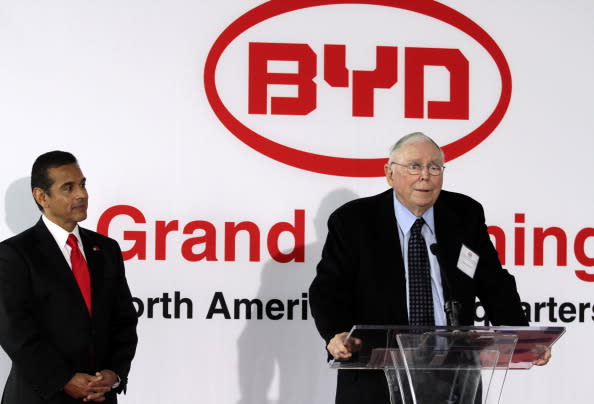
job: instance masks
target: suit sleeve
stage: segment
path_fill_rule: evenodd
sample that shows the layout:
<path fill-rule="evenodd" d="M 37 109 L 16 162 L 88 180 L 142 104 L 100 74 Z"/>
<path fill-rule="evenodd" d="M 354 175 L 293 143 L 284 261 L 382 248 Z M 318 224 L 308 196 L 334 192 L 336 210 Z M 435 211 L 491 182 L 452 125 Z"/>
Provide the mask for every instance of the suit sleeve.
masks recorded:
<path fill-rule="evenodd" d="M 124 265 L 121 251 L 117 242 L 113 241 L 115 252 L 114 259 L 118 277 L 116 303 L 113 307 L 112 318 L 109 337 L 110 341 L 109 345 L 111 348 L 109 355 L 109 368 L 118 374 L 121 379 L 121 383 L 116 392 L 125 391 L 132 360 L 135 354 L 137 343 L 137 335 L 136 331 L 137 321 L 137 315 L 132 302 L 132 296 L 125 275 Z"/>
<path fill-rule="evenodd" d="M 309 289 L 309 295 L 310 305 L 317 329 L 324 340 L 328 343 L 332 337 L 338 333 L 348 331 L 353 327 L 352 308 L 352 286 L 354 275 L 354 264 L 358 259 L 354 256 L 356 250 L 348 238 L 352 231 L 347 229 L 339 214 L 335 211 L 328 220 L 328 235 L 322 253 L 322 258 L 318 265 L 316 275 Z"/>
<path fill-rule="evenodd" d="M 13 365 L 31 386 L 43 397 L 47 399 L 60 390 L 76 372 L 64 359 L 57 349 L 44 339 L 38 326 L 37 315 L 34 309 L 36 304 L 26 259 L 10 246 L 5 244 L 0 244 L 0 343 L 12 361 Z"/>
<path fill-rule="evenodd" d="M 484 210 L 479 204 L 479 228 L 477 234 L 478 249 L 480 255 L 479 262 L 476 274 L 476 281 L 477 295 L 483 306 L 490 322 L 494 325 L 503 325 L 520 326 L 529 325 L 523 311 L 514 276 L 509 273 L 506 269 L 502 268 L 498 255 L 490 239 L 485 222 Z"/>

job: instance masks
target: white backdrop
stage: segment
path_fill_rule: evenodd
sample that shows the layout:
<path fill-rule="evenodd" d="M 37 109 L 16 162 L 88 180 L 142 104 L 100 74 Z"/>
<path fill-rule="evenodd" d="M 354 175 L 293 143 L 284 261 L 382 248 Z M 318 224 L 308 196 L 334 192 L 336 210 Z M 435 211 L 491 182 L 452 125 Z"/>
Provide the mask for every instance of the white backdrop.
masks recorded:
<path fill-rule="evenodd" d="M 594 327 L 592 280 L 575 272 L 594 273 L 594 188 L 591 177 L 594 142 L 594 48 L 594 3 L 586 0 L 444 1 L 445 5 L 469 19 L 430 16 L 436 10 L 447 10 L 435 3 L 384 1 L 323 5 L 321 1 L 301 2 L 312 6 L 267 16 L 255 11 L 220 52 L 213 76 L 204 65 L 218 37 L 239 17 L 264 3 L 260 1 L 62 1 L 3 0 L 0 4 L 0 128 L 2 138 L 0 238 L 10 237 L 33 224 L 39 218 L 28 189 L 30 166 L 37 155 L 56 148 L 71 151 L 78 157 L 91 193 L 89 217 L 82 225 L 95 230 L 101 218 L 124 251 L 140 252 L 126 261 L 127 275 L 137 306 L 143 309 L 139 325 L 140 341 L 124 403 L 192 402 L 230 404 L 293 403 L 330 403 L 334 394 L 334 372 L 326 368 L 324 348 L 304 303 L 325 236 L 325 220 L 331 211 L 347 200 L 384 191 L 384 178 L 325 174 L 292 166 L 312 164 L 302 156 L 254 146 L 258 135 L 285 146 L 318 155 L 364 159 L 384 158 L 391 143 L 414 129 L 425 131 L 445 146 L 480 128 L 507 92 L 499 64 L 476 37 L 483 30 L 497 44 L 510 70 L 512 87 L 509 105 L 480 144 L 447 163 L 444 188 L 472 195 L 485 205 L 488 225 L 497 226 L 505 233 L 505 265 L 515 275 L 533 325 L 567 326 L 567 333 L 556 346 L 549 366 L 511 374 L 504 394 L 505 403 L 591 403 L 592 334 Z M 306 44 L 315 56 L 315 109 L 307 115 L 249 114 L 249 42 Z M 404 82 L 413 75 L 403 63 L 408 48 L 458 50 L 468 62 L 468 119 L 406 118 Z M 397 47 L 396 84 L 375 91 L 373 117 L 353 117 L 351 88 L 331 87 L 324 79 L 324 44 L 345 45 L 348 71 L 375 69 L 376 46 Z M 448 101 L 450 76 L 442 66 L 425 67 L 425 101 Z M 205 79 L 214 84 L 223 106 L 252 133 L 241 132 L 227 118 L 219 119 L 205 92 Z M 234 314 L 234 299 L 259 299 L 272 310 L 248 319 L 244 305 Z M 299 97 L 298 86 L 268 84 L 268 97 Z M 559 245 L 552 235 L 542 243 L 543 258 L 540 266 L 533 237 L 544 229 L 559 235 Z M 296 62 L 268 62 L 269 72 L 296 73 Z M 0 379 L 5 379 L 11 363 L 3 353 L 0 358 Z M 106 211 L 118 205 L 128 205 L 110 223 Z M 241 222 L 253 232 L 239 231 L 235 239 L 231 228 Z M 331 160 L 325 169 L 348 167 L 342 160 Z M 283 264 L 274 252 L 276 246 L 292 260 Z M 141 240 L 146 240 L 146 256 L 142 256 Z M 142 220 L 131 218 L 130 212 L 141 213 Z M 286 307 L 294 300 L 292 317 Z M 226 319 L 223 298 L 230 312 Z"/>

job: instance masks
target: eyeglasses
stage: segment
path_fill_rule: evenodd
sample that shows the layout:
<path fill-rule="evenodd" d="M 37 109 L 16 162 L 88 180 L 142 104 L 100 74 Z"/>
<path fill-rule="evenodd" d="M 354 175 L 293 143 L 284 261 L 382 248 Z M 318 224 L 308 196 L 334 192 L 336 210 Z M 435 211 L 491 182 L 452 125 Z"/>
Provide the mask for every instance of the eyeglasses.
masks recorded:
<path fill-rule="evenodd" d="M 399 166 L 406 167 L 408 174 L 413 175 L 417 175 L 421 174 L 424 169 L 427 168 L 430 175 L 435 176 L 442 175 L 445 168 L 445 166 L 441 166 L 436 164 L 423 165 L 415 163 L 408 164 L 408 165 L 401 164 L 394 162 L 389 163 L 391 164 L 395 164 Z"/>

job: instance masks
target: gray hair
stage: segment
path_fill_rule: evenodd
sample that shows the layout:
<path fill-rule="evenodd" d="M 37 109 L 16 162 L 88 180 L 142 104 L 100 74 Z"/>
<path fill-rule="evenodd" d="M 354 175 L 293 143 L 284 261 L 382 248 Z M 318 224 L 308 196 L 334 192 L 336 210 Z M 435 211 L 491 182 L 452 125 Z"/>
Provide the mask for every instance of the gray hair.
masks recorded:
<path fill-rule="evenodd" d="M 411 143 L 418 142 L 429 142 L 433 144 L 437 150 L 439 150 L 441 156 L 442 162 L 446 159 L 445 158 L 443 151 L 437 143 L 432 139 L 428 136 L 421 132 L 414 132 L 404 136 L 397 141 L 390 149 L 389 157 L 389 161 L 391 161 L 392 155 L 400 149 L 406 145 Z"/>

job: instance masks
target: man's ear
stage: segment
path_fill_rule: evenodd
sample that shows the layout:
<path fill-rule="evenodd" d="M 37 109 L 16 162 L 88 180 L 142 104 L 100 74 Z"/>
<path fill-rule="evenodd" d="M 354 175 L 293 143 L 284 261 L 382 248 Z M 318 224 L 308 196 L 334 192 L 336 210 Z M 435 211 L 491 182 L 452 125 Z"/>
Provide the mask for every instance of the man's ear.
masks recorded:
<path fill-rule="evenodd" d="M 391 164 L 388 163 L 384 165 L 384 170 L 387 183 L 391 186 L 393 186 L 392 173 L 392 168 Z"/>
<path fill-rule="evenodd" d="M 46 192 L 42 189 L 37 187 L 34 187 L 32 193 L 33 197 L 38 204 L 45 209 L 47 205 L 47 196 Z"/>

